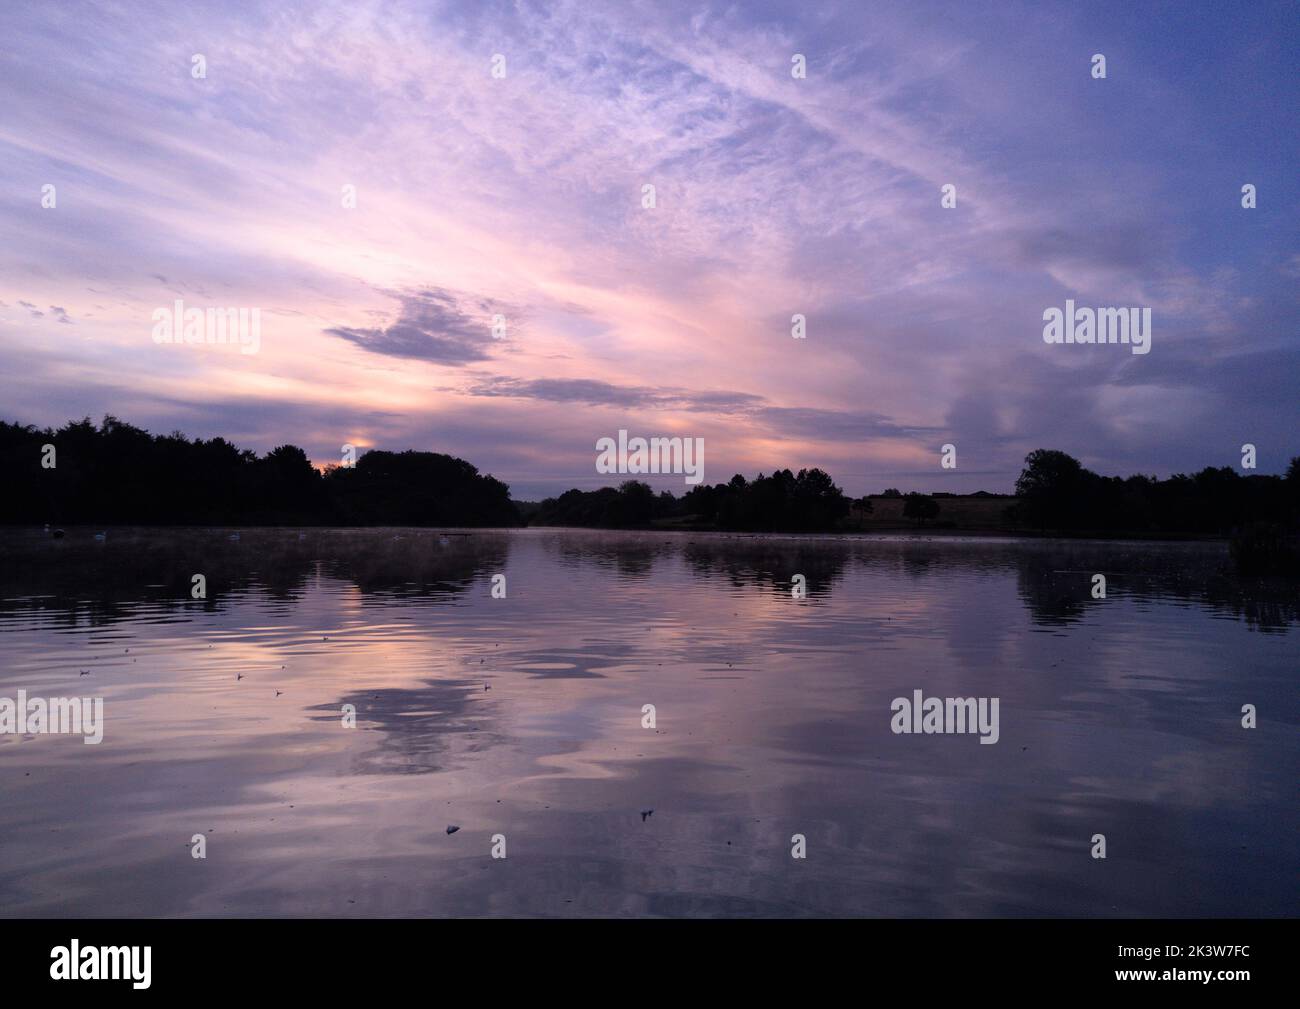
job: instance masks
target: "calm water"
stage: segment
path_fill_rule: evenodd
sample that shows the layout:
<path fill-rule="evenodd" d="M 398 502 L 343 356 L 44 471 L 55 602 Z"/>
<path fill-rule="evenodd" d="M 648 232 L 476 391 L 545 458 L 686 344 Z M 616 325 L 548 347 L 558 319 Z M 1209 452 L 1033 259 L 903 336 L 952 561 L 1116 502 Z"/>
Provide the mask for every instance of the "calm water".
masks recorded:
<path fill-rule="evenodd" d="M 105 544 L 76 529 L 62 542 L 10 531 L 0 552 L 0 696 L 103 696 L 105 741 L 94 747 L 73 736 L 0 737 L 0 915 L 392 916 L 437 915 L 1286 915 L 1296 913 L 1300 608 L 1295 587 L 1235 580 L 1221 546 L 934 539 L 822 539 L 530 531 L 446 536 L 413 530 L 244 532 L 110 530 Z M 1000 742 L 982 746 L 975 735 L 893 735 L 890 702 L 919 688 L 927 695 L 1000 697 Z M 191 574 L 206 574 L 208 599 L 190 599 Z M 1091 599 L 1091 573 L 1107 575 L 1107 599 Z M 807 576 L 808 599 L 791 599 L 792 574 Z M 1258 729 L 1240 727 L 1244 703 L 1258 706 Z M 1106 835 L 1107 860 L 1089 857 L 1093 834 Z M 494 573 L 507 575 L 507 599 L 490 597 Z M 190 857 L 193 834 L 205 834 L 206 860 Z M 806 836 L 807 859 L 790 857 L 794 833 Z M 506 835 L 506 859 L 490 857 L 494 834 Z M 656 705 L 657 728 L 641 727 L 644 704 Z M 356 708 L 356 728 L 341 725 L 347 704 Z"/>

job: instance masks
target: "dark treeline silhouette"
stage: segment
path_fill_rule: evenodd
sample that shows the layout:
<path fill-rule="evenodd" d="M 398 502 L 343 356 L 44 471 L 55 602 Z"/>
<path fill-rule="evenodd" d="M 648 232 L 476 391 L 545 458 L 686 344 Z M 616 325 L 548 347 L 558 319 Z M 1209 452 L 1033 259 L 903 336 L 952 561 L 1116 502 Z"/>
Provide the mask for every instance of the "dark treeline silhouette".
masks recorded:
<path fill-rule="evenodd" d="M 565 492 L 558 497 L 545 499 L 528 516 L 529 525 L 558 526 L 576 526 L 598 528 L 644 528 L 656 521 L 680 516 L 680 503 L 668 491 L 656 496 L 650 485 L 637 481 L 626 481 L 617 488 L 607 487 L 588 492 L 574 489 Z"/>
<path fill-rule="evenodd" d="M 1249 521 L 1285 522 L 1293 517 L 1300 478 L 1300 458 L 1291 460 L 1287 476 L 1255 475 L 1244 476 L 1229 467 L 1207 468 L 1191 476 L 1179 474 L 1164 480 L 1148 476 L 1104 477 L 1088 470 L 1065 452 L 1040 449 L 1030 453 L 1016 485 L 1018 518 L 1026 524 L 1045 529 L 1134 530 L 1227 534 Z"/>
<path fill-rule="evenodd" d="M 1261 573 L 1296 570 L 1300 565 L 1295 533 L 1300 520 L 1300 457 L 1291 458 L 1285 478 L 1273 475 L 1242 475 L 1229 467 L 1207 468 L 1191 476 L 1178 474 L 1164 480 L 1149 476 L 1105 477 L 1092 472 L 1064 452 L 1039 449 L 1026 456 L 1026 465 L 1016 483 L 1017 503 L 1012 506 L 1012 520 L 1042 530 L 1134 534 L 1149 533 L 1230 536 L 1234 558 L 1242 570 Z"/>
<path fill-rule="evenodd" d="M 854 503 L 869 511 L 872 505 L 866 499 L 853 503 L 823 470 L 803 469 L 796 476 L 788 469 L 777 470 L 770 476 L 758 475 L 752 482 L 737 474 L 729 483 L 695 487 L 678 499 L 667 490 L 656 495 L 646 483 L 629 480 L 617 487 L 587 492 L 571 490 L 542 502 L 530 519 L 530 524 L 616 528 L 634 528 L 688 521 L 693 525 L 740 531 L 821 531 L 837 529 Z"/>
<path fill-rule="evenodd" d="M 1164 480 L 1149 476 L 1103 477 L 1084 468 L 1076 459 L 1058 450 L 1037 450 L 1029 454 L 1016 485 L 1017 498 L 1004 510 L 1002 529 L 1055 534 L 1118 536 L 1228 536 L 1236 565 L 1244 572 L 1263 574 L 1300 572 L 1297 530 L 1300 525 L 1300 458 L 1292 459 L 1286 476 L 1241 475 L 1229 468 L 1208 468 L 1190 476 L 1179 474 Z M 694 488 L 680 498 L 636 481 L 588 492 L 573 490 L 544 501 L 527 515 L 529 524 L 615 528 L 684 527 L 744 531 L 814 532 L 854 528 L 848 514 L 854 511 L 859 522 L 874 510 L 870 498 L 849 499 L 821 469 L 801 470 L 797 476 L 787 469 L 749 481 L 739 474 L 728 483 Z M 967 495 L 904 493 L 889 487 L 881 498 L 903 500 L 902 518 L 922 528 L 942 517 L 949 501 L 995 498 L 985 493 Z M 954 528 L 949 520 L 936 526 Z"/>
<path fill-rule="evenodd" d="M 680 497 L 635 480 L 593 491 L 573 490 L 531 506 L 510 501 L 508 486 L 463 460 L 432 452 L 371 450 L 353 465 L 316 469 L 300 447 L 284 444 L 261 456 L 221 439 L 188 439 L 182 434 L 154 435 L 108 415 L 98 427 L 87 418 L 53 430 L 0 422 L 0 449 L 6 462 L 6 490 L 0 497 L 0 522 L 119 525 L 309 525 L 512 526 L 521 524 L 615 528 L 674 527 L 764 532 L 811 532 L 861 528 L 873 508 L 870 498 L 850 499 L 822 469 L 781 470 L 749 480 L 737 474 L 729 482 L 695 487 Z M 1243 475 L 1228 467 L 1205 469 L 1194 475 L 1105 477 L 1092 472 L 1064 452 L 1042 449 L 1029 453 L 1016 484 L 1016 500 L 1001 512 L 1003 529 L 1083 535 L 1231 536 L 1234 556 L 1244 570 L 1266 572 L 1300 567 L 1295 538 L 1300 519 L 1300 458 L 1292 459 L 1285 476 Z M 881 498 L 903 500 L 902 517 L 918 527 L 952 528 L 961 502 L 992 496 L 903 493 L 890 487 Z"/>
<path fill-rule="evenodd" d="M 904 517 L 914 520 L 919 524 L 935 519 L 940 513 L 941 507 L 938 501 L 933 497 L 913 492 L 904 496 L 904 504 L 903 513 Z"/>
<path fill-rule="evenodd" d="M 0 421 L 0 447 L 5 463 L 5 491 L 0 497 L 0 522 L 117 525 L 396 525 L 509 526 L 521 523 L 505 483 L 481 474 L 468 462 L 438 453 L 371 451 L 361 455 L 354 467 L 331 466 L 317 471 L 301 448 L 285 444 L 261 456 L 221 439 L 188 439 L 182 434 L 154 435 L 108 415 L 98 427 L 87 418 L 52 431 Z M 43 447 L 53 445 L 52 457 Z"/>

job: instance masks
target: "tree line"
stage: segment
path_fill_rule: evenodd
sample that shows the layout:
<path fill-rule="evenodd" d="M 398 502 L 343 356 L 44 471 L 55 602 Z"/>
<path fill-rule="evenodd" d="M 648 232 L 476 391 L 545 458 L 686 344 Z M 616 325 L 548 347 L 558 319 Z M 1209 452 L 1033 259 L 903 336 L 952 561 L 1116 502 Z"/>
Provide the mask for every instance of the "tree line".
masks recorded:
<path fill-rule="evenodd" d="M 1017 498 L 1012 517 L 1016 523 L 1044 530 L 1118 531 L 1226 535 L 1250 522 L 1294 523 L 1300 502 L 1300 456 L 1291 459 L 1285 476 L 1242 474 L 1229 467 L 1206 468 L 1192 475 L 1177 474 L 1163 480 L 1153 476 L 1105 477 L 1084 468 L 1078 461 L 1062 451 L 1040 449 L 1029 453 L 1015 489 Z"/>
<path fill-rule="evenodd" d="M 0 421 L 0 450 L 7 462 L 7 486 L 0 498 L 0 522 L 121 525 L 384 525 L 496 527 L 527 524 L 616 528 L 671 526 L 762 532 L 819 532 L 847 528 L 851 511 L 861 518 L 874 510 L 870 497 L 850 498 L 823 469 L 780 470 L 750 479 L 738 474 L 725 483 L 693 487 L 680 497 L 634 480 L 592 491 L 572 490 L 534 505 L 511 501 L 509 486 L 463 460 L 435 452 L 370 450 L 351 464 L 315 468 L 301 448 L 287 443 L 261 455 L 222 439 L 190 439 L 181 433 L 155 435 L 108 415 L 98 426 L 87 418 L 53 430 Z M 1242 474 L 1228 467 L 1207 468 L 1193 475 L 1109 477 L 1098 475 L 1064 452 L 1039 448 L 1028 455 L 1004 517 L 1006 527 L 1028 531 L 1086 534 L 1233 536 L 1267 568 L 1270 554 L 1292 554 L 1300 509 L 1300 456 L 1291 460 L 1285 476 Z M 890 487 L 881 497 L 903 499 L 902 516 L 920 527 L 941 518 L 950 495 L 905 494 Z"/>
<path fill-rule="evenodd" d="M 657 523 L 690 520 L 692 524 L 730 530 L 795 532 L 823 531 L 837 528 L 854 503 L 870 511 L 870 501 L 865 498 L 853 503 L 823 470 L 801 469 L 797 475 L 788 469 L 779 469 L 770 476 L 759 475 L 751 481 L 738 474 L 727 483 L 694 487 L 680 498 L 665 490 L 656 495 L 646 483 L 629 479 L 616 488 L 608 487 L 593 491 L 571 490 L 542 502 L 530 519 L 530 524 L 626 528 L 645 527 Z"/>
<path fill-rule="evenodd" d="M 469 462 L 439 453 L 368 451 L 351 466 L 314 468 L 303 449 L 286 443 L 261 456 L 222 439 L 189 439 L 179 432 L 157 436 L 109 415 L 97 426 L 87 418 L 51 431 L 0 421 L 0 449 L 6 461 L 7 485 L 0 497 L 0 522 L 114 525 L 381 525 L 508 526 L 521 524 L 505 483 L 483 474 Z"/>

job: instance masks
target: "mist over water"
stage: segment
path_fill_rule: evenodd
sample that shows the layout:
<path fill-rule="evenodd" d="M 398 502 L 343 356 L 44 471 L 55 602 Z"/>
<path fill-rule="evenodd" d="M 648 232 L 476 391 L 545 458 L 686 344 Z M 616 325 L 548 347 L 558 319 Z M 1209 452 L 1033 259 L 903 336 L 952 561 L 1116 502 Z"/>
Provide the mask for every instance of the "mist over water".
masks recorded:
<path fill-rule="evenodd" d="M 0 737 L 0 916 L 526 915 L 1212 916 L 1292 914 L 1299 861 L 1296 803 L 1300 597 L 1293 583 L 1237 579 L 1222 545 L 930 538 L 818 538 L 565 531 L 241 530 L 237 543 L 218 530 L 118 530 L 98 544 L 85 529 L 58 540 L 12 531 L 0 549 L 0 696 L 103 696 L 104 742 L 89 747 L 73 736 Z M 983 746 L 974 735 L 896 735 L 889 730 L 892 698 L 926 696 L 1000 697 L 1000 740 Z M 1093 834 L 1107 836 L 1107 859 L 1089 857 Z M 193 573 L 207 578 L 207 599 L 189 597 Z M 1091 598 L 1092 574 L 1106 574 L 1107 598 Z M 807 859 L 791 858 L 792 834 L 807 837 Z M 808 598 L 791 598 L 793 574 L 806 575 Z M 494 834 L 507 836 L 508 858 L 490 857 Z M 1241 728 L 1245 703 L 1257 707 L 1258 729 Z M 206 835 L 206 859 L 190 857 L 193 834 Z M 507 598 L 491 598 L 496 573 L 507 576 Z M 341 726 L 343 706 L 356 706 L 356 729 Z M 656 706 L 656 728 L 641 727 L 645 704 Z"/>

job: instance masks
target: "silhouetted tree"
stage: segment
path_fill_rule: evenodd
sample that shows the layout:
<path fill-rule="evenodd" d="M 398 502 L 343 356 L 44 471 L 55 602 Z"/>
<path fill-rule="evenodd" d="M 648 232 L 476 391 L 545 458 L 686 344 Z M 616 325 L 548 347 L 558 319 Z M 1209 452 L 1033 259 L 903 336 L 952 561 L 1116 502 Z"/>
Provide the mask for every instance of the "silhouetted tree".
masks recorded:
<path fill-rule="evenodd" d="M 1025 460 L 1025 467 L 1017 480 L 1015 489 L 1027 520 L 1042 527 L 1055 522 L 1066 522 L 1073 524 L 1078 508 L 1084 496 L 1085 471 L 1077 460 L 1062 451 L 1038 449 L 1029 453 Z"/>
<path fill-rule="evenodd" d="M 918 525 L 922 525 L 927 521 L 937 517 L 940 512 L 940 507 L 937 501 L 932 497 L 913 492 L 906 495 L 904 499 L 903 514 L 905 518 L 913 519 Z"/>

